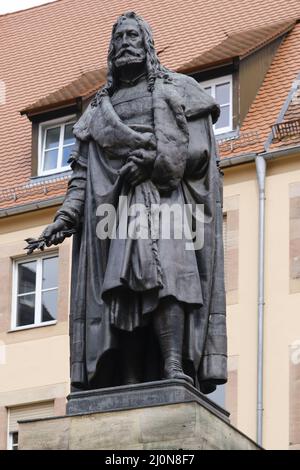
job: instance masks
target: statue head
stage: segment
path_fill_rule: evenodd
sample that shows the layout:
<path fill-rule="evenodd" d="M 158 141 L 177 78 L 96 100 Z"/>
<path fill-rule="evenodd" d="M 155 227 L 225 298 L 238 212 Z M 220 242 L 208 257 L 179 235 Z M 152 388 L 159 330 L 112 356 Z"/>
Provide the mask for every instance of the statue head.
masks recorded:
<path fill-rule="evenodd" d="M 135 14 L 130 12 L 119 17 L 119 18 L 113 28 L 109 52 L 109 59 L 112 63 L 111 65 L 117 69 L 135 64 L 143 64 L 146 60 L 146 39 L 145 37 L 146 27 L 148 28 L 148 32 L 151 34 L 149 26 L 143 21 L 143 28 L 141 28 L 136 18 L 137 18 Z M 152 44 L 153 40 L 151 36 Z"/>
<path fill-rule="evenodd" d="M 111 38 L 108 52 L 107 69 L 107 83 L 97 94 L 93 102 L 94 106 L 105 95 L 112 95 L 117 85 L 119 70 L 121 67 L 144 63 L 147 76 L 149 92 L 153 90 L 155 79 L 159 77 L 169 79 L 169 71 L 160 62 L 155 49 L 153 35 L 150 27 L 146 21 L 134 12 L 130 11 L 119 16 L 115 24 L 113 25 Z"/>

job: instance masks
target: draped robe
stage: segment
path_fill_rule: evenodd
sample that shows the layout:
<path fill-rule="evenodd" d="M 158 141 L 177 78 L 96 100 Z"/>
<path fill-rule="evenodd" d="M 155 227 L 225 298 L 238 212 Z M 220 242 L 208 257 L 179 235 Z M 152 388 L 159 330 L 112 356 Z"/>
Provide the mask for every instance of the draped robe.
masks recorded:
<path fill-rule="evenodd" d="M 219 110 L 215 102 L 192 78 L 176 73 L 170 74 L 171 80 L 156 79 L 154 90 L 148 97 L 152 106 L 152 128 L 147 121 L 123 122 L 117 112 L 118 106 L 114 97 L 105 96 L 97 106 L 90 105 L 74 127 L 76 146 L 71 158 L 73 172 L 64 203 L 56 215 L 79 229 L 74 241 L 73 248 L 70 333 L 71 339 L 71 379 L 73 387 L 85 389 L 119 384 L 119 329 L 130 331 L 142 327 L 147 328 L 147 363 L 144 368 L 144 381 L 161 379 L 161 360 L 159 349 L 149 325 L 161 298 L 173 296 L 185 306 L 185 328 L 183 354 L 183 369 L 195 379 L 196 386 L 205 393 L 209 393 L 219 384 L 227 381 L 227 357 L 222 229 L 222 178 L 217 166 L 218 158 L 212 123 L 217 119 Z M 118 211 L 120 196 L 126 196 L 130 204 L 141 203 L 150 209 L 153 204 L 166 203 L 190 204 L 194 208 L 198 203 L 204 206 L 204 244 L 200 250 L 188 251 L 184 249 L 185 240 L 162 240 L 159 232 L 156 239 L 139 240 L 125 239 L 98 239 L 97 234 L 97 208 L 103 204 L 111 204 Z M 119 173 L 129 154 L 138 148 L 154 153 L 153 167 L 149 179 L 132 189 Z M 133 100 L 137 90 L 133 90 Z"/>

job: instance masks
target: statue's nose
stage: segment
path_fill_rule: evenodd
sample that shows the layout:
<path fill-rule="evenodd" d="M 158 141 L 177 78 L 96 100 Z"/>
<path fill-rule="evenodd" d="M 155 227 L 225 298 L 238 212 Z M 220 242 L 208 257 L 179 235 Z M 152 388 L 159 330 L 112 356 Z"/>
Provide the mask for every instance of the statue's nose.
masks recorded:
<path fill-rule="evenodd" d="M 128 39 L 126 35 L 124 35 L 123 37 L 122 44 L 123 49 L 125 46 L 125 48 L 129 46 Z"/>

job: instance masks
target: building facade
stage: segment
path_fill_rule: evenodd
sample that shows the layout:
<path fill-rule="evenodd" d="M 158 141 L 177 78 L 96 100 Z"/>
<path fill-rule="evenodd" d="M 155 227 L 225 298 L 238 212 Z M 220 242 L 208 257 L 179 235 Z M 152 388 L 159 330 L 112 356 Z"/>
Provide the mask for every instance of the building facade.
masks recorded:
<path fill-rule="evenodd" d="M 300 9 L 298 0 L 292 0 L 288 12 L 284 0 L 227 1 L 186 0 L 183 5 L 179 2 L 153 0 L 100 2 L 96 0 L 59 0 L 50 4 L 19 12 L 0 16 L 0 40 L 5 46 L 0 57 L 0 162 L 0 376 L 0 449 L 17 449 L 19 419 L 64 414 L 69 387 L 69 307 L 72 241 L 68 238 L 60 245 L 26 257 L 24 249 L 26 238 L 38 236 L 52 219 L 63 199 L 71 172 L 67 162 L 74 140 L 71 127 L 105 79 L 107 47 L 112 23 L 122 11 L 134 9 L 148 20 L 153 28 L 160 59 L 167 67 L 194 77 L 221 105 L 221 116 L 215 128 L 224 176 L 224 231 L 228 332 L 229 382 L 210 397 L 231 411 L 231 423 L 255 441 L 262 433 L 261 444 L 268 449 L 300 449 L 300 69 Z"/>

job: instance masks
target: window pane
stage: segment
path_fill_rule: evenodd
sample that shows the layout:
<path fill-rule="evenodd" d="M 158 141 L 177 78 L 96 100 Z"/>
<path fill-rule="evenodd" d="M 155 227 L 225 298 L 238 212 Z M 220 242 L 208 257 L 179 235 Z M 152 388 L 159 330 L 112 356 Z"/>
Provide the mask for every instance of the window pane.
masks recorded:
<path fill-rule="evenodd" d="M 46 144 L 45 149 L 49 149 L 54 148 L 59 146 L 60 128 L 61 127 L 55 127 L 57 128 L 47 129 L 46 130 Z"/>
<path fill-rule="evenodd" d="M 34 324 L 34 320 L 35 300 L 35 294 L 28 294 L 30 295 L 18 296 L 17 299 L 17 319 L 16 326 L 23 326 L 27 325 Z"/>
<path fill-rule="evenodd" d="M 74 147 L 73 145 L 69 145 L 71 146 L 64 147 L 63 150 L 62 166 L 68 166 L 68 159 L 70 158 L 70 154 Z"/>
<path fill-rule="evenodd" d="M 55 290 L 47 291 L 42 293 L 42 322 L 48 321 L 55 320 L 57 316 L 57 294 L 58 292 L 56 288 Z"/>
<path fill-rule="evenodd" d="M 18 432 L 11 432 L 9 436 L 10 438 L 9 443 L 10 441 L 10 445 L 9 450 L 18 450 Z"/>
<path fill-rule="evenodd" d="M 229 106 L 230 105 L 221 107 L 221 113 L 219 118 L 215 126 L 216 129 L 220 129 L 221 128 L 230 126 L 230 117 L 229 112 L 230 114 L 230 108 Z"/>
<path fill-rule="evenodd" d="M 230 84 L 228 83 L 223 83 L 225 84 L 216 85 L 216 99 L 217 103 L 221 105 L 224 104 L 229 104 L 230 100 Z"/>
<path fill-rule="evenodd" d="M 65 126 L 64 141 L 64 145 L 71 144 L 72 144 L 76 141 L 75 140 L 72 129 L 73 129 L 73 123 Z"/>
<path fill-rule="evenodd" d="M 12 450 L 18 450 L 18 432 L 13 432 L 12 435 Z"/>
<path fill-rule="evenodd" d="M 42 279 L 42 289 L 57 287 L 58 283 L 58 257 L 55 257 L 51 258 L 47 258 L 43 260 Z"/>
<path fill-rule="evenodd" d="M 57 166 L 57 164 L 58 150 L 52 150 L 48 151 L 45 151 L 44 160 L 44 166 L 43 170 L 45 171 L 55 169 Z"/>
<path fill-rule="evenodd" d="M 32 261 L 32 262 L 23 263 L 18 265 L 18 294 L 23 294 L 28 292 L 34 292 L 35 291 L 36 279 L 36 261 Z"/>
<path fill-rule="evenodd" d="M 212 88 L 210 87 L 206 87 L 204 88 L 207 93 L 211 95 L 212 95 Z"/>

